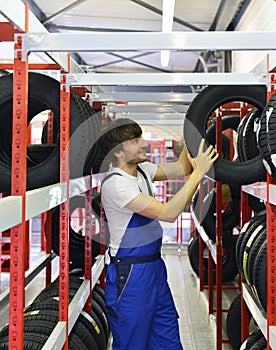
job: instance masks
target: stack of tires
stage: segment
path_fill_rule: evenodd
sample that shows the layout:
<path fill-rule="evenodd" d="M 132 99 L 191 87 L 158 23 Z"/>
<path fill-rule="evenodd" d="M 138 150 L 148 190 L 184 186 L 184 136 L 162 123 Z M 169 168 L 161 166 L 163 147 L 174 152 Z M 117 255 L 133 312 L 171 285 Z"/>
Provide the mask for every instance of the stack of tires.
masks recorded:
<path fill-rule="evenodd" d="M 184 140 L 189 152 L 195 157 L 201 138 L 205 139 L 207 148 L 209 144 L 216 146 L 216 119 L 212 120 L 213 112 L 218 108 L 229 102 L 247 102 L 252 106 L 251 121 L 247 121 L 241 128 L 240 123 L 240 116 L 230 115 L 222 118 L 222 153 L 208 174 L 209 178 L 222 182 L 224 194 L 226 189 L 228 199 L 222 210 L 222 243 L 223 247 L 222 270 L 222 277 L 223 283 L 232 280 L 239 273 L 235 253 L 235 248 L 238 235 L 233 235 L 233 229 L 239 224 L 240 204 L 240 186 L 265 179 L 265 170 L 260 153 L 256 146 L 252 151 L 252 134 L 249 130 L 264 108 L 266 99 L 266 91 L 264 86 L 209 86 L 200 92 L 190 105 L 184 120 Z M 210 182 L 203 187 L 203 195 L 200 200 L 199 191 L 196 192 L 192 200 L 191 207 L 209 238 L 214 242 L 216 241 L 216 190 Z M 188 252 L 191 265 L 195 273 L 199 275 L 199 236 L 192 236 L 188 246 Z M 242 136 L 238 137 L 239 150 L 244 149 L 246 155 L 250 152 L 249 156 L 240 156 L 235 150 L 230 152 L 230 142 L 224 131 L 231 129 Z M 260 211 L 263 206 L 250 198 L 255 210 Z M 205 282 L 207 281 L 208 271 L 208 264 L 205 258 L 204 269 Z M 236 154 L 235 158 L 230 160 L 230 154 Z"/>
<path fill-rule="evenodd" d="M 275 98 L 266 106 L 266 86 L 209 86 L 200 92 L 190 106 L 184 121 L 184 139 L 189 152 L 195 157 L 201 138 L 205 139 L 207 148 L 209 144 L 217 146 L 214 127 L 216 121 L 210 122 L 215 110 L 230 102 L 245 102 L 250 106 L 247 114 L 241 121 L 234 116 L 222 117 L 222 131 L 229 128 L 235 130 L 236 139 L 234 157 L 230 160 L 229 153 L 229 143 L 223 133 L 222 138 L 222 152 L 207 176 L 213 180 L 220 181 L 223 185 L 223 198 L 225 194 L 224 189 L 228 188 L 228 205 L 222 204 L 222 243 L 223 247 L 222 268 L 222 281 L 226 282 L 234 278 L 239 270 L 242 274 L 261 306 L 266 310 L 266 208 L 264 203 L 254 196 L 248 195 L 248 203 L 253 212 L 253 216 L 237 235 L 233 235 L 233 228 L 239 224 L 240 198 L 240 186 L 266 180 L 266 170 L 274 175 L 274 159 L 273 155 L 269 157 L 268 153 L 276 154 L 276 150 L 271 152 L 276 143 L 265 132 L 265 127 L 269 126 L 271 133 L 274 129 L 273 125 Z M 211 241 L 216 242 L 216 190 L 209 180 L 203 184 L 203 188 L 195 193 L 191 203 L 192 210 Z M 229 341 L 234 350 L 239 350 L 241 346 L 241 294 L 239 293 L 234 299 L 228 311 L 226 325 Z M 199 237 L 194 235 L 189 242 L 188 251 L 192 268 L 199 276 Z M 245 349 L 266 349 L 266 341 L 252 320 L 253 328 Z M 206 283 L 208 275 L 208 264 L 205 258 L 204 269 L 204 278 Z"/>
<path fill-rule="evenodd" d="M 27 189 L 30 190 L 59 182 L 59 173 L 60 139 L 59 135 L 60 123 L 60 83 L 56 80 L 43 74 L 30 72 L 28 77 L 29 82 L 28 89 L 28 124 L 40 113 L 44 111 L 49 111 L 53 112 L 53 143 L 47 144 L 47 127 L 48 123 L 45 124 L 41 139 L 41 144 L 28 145 L 27 154 Z M 88 174 L 97 162 L 97 158 L 101 150 L 97 148 L 97 142 L 101 129 L 101 116 L 96 113 L 86 101 L 73 92 L 70 92 L 70 178 L 76 178 Z M 0 119 L 1 123 L 0 138 L 0 192 L 10 193 L 11 181 L 12 127 L 13 82 L 13 74 L 8 74 L 0 77 Z"/>
<path fill-rule="evenodd" d="M 46 75 L 33 72 L 29 72 L 28 79 L 28 125 L 40 113 L 44 111 L 51 111 L 53 115 L 53 143 L 48 143 L 48 121 L 46 122 L 41 135 L 41 144 L 27 144 L 27 190 L 43 187 L 59 182 L 60 170 L 60 82 Z M 99 158 L 102 151 L 99 147 L 97 141 L 101 132 L 101 113 L 96 113 L 87 102 L 71 90 L 70 95 L 70 178 L 78 178 L 99 170 Z M 13 74 L 8 74 L 0 78 L 0 119 L 1 123 L 0 138 L 0 191 L 9 194 L 11 185 L 12 138 L 13 78 Z M 79 232 L 75 232 L 70 225 L 69 240 L 70 268 L 83 267 L 84 263 L 84 236 Z M 59 206 L 52 210 L 52 250 L 59 255 Z M 99 194 L 94 194 L 92 203 L 94 211 L 93 218 L 98 223 L 100 214 Z M 70 199 L 71 216 L 74 207 L 84 208 L 84 196 L 77 196 Z M 99 254 L 100 234 L 99 230 L 92 238 L 93 259 Z"/>
<path fill-rule="evenodd" d="M 255 214 L 241 229 L 236 245 L 236 257 L 239 270 L 245 281 L 248 285 L 257 302 L 259 302 L 260 308 L 266 309 L 266 289 L 267 291 L 266 277 L 266 209 Z M 240 292 L 231 304 L 227 315 L 226 324 L 227 333 L 229 341 L 233 348 L 239 350 L 241 345 L 241 295 Z M 261 347 L 255 349 L 266 349 Z M 251 332 L 254 332 L 254 326 Z M 252 348 L 246 347 L 247 350 Z"/>
<path fill-rule="evenodd" d="M 77 268 L 84 268 L 85 246 L 85 241 L 84 228 L 80 229 L 75 228 L 72 224 L 72 219 L 76 210 L 81 210 L 85 208 L 85 195 L 77 195 L 69 199 L 69 254 L 70 270 Z M 100 197 L 100 193 L 96 191 L 93 191 L 92 198 L 92 216 L 91 220 L 95 224 L 96 232 L 91 236 L 92 250 L 92 260 L 94 261 L 96 257 L 100 254 L 100 245 L 102 244 L 103 253 L 105 251 L 107 242 L 102 242 L 103 238 L 101 234 L 100 214 L 101 208 Z M 59 255 L 59 219 L 60 221 L 59 212 L 59 205 L 52 210 L 52 223 L 51 232 L 47 233 L 48 226 L 45 224 L 45 230 L 46 234 L 52 234 L 52 248 L 55 254 Z"/>
<path fill-rule="evenodd" d="M 59 279 L 56 279 L 41 292 L 30 305 L 25 308 L 24 313 L 24 349 L 41 349 L 54 329 L 59 319 Z M 92 292 L 92 308 L 91 313 L 83 310 L 80 314 L 69 335 L 69 349 L 76 350 L 106 350 L 110 333 L 105 302 L 105 295 L 104 290 L 97 283 Z M 69 275 L 69 301 L 72 300 L 83 281 L 83 277 L 79 270 L 74 270 Z M 9 327 L 8 325 L 0 331 L 0 349 L 8 349 L 8 335 Z"/>

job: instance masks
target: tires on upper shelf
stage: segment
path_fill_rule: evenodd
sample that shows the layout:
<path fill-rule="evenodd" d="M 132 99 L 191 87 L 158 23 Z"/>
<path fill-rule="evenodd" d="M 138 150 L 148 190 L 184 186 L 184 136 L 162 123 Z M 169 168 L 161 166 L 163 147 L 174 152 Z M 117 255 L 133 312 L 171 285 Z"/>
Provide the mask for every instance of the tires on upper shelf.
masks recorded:
<path fill-rule="evenodd" d="M 275 128 L 276 122 L 276 97 L 274 94 L 265 106 L 261 115 L 259 129 L 257 134 L 258 136 L 258 144 L 263 158 L 263 162 L 266 169 L 270 175 L 276 178 L 276 126 Z"/>
<path fill-rule="evenodd" d="M 28 77 L 28 125 L 40 112 L 51 111 L 53 114 L 53 144 L 46 144 L 45 127 L 42 136 L 42 144 L 34 145 L 28 145 L 27 154 L 27 190 L 38 188 L 58 182 L 59 178 L 60 139 L 59 135 L 60 125 L 60 83 L 55 79 L 46 75 L 33 72 L 29 72 Z M 89 155 L 90 150 L 95 144 L 101 130 L 101 124 L 99 119 L 88 103 L 71 90 L 70 95 L 70 177 L 75 178 L 80 177 L 88 173 L 93 165 L 93 161 Z M 12 128 L 13 84 L 13 74 L 8 74 L 0 78 L 0 120 L 1 124 L 0 135 L 0 192 L 10 193 L 11 181 L 12 143 Z M 93 157 L 96 157 L 97 152 L 93 152 Z"/>
<path fill-rule="evenodd" d="M 262 111 L 266 103 L 266 86 L 240 86 L 232 85 L 230 86 L 209 86 L 202 90 L 191 103 L 184 120 L 184 140 L 189 151 L 193 157 L 196 156 L 200 141 L 204 137 L 207 141 L 206 133 L 211 116 L 216 109 L 225 104 L 231 102 L 246 102 L 253 108 Z M 248 184 L 265 179 L 265 169 L 263 164 L 261 154 L 247 161 L 243 161 L 237 162 L 219 157 L 214 166 L 213 173 L 210 171 L 208 175 L 217 180 L 226 183 L 234 183 L 242 185 Z"/>

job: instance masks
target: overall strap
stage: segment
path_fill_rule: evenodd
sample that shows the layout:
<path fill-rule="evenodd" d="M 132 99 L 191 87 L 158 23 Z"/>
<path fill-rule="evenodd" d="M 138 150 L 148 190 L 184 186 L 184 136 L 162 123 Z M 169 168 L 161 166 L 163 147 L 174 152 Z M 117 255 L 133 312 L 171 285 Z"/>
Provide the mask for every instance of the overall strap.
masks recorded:
<path fill-rule="evenodd" d="M 124 176 L 118 172 L 114 172 L 109 174 L 102 180 L 101 185 L 102 186 L 105 181 L 114 175 L 117 175 Z"/>
<path fill-rule="evenodd" d="M 153 195 L 150 185 L 149 181 L 147 176 L 141 167 L 138 166 L 137 169 L 142 175 L 144 178 L 146 182 L 148 190 L 149 195 L 152 196 L 153 196 Z"/>
<path fill-rule="evenodd" d="M 137 172 L 138 171 L 141 173 L 145 180 L 147 185 L 149 195 L 152 196 L 153 196 L 153 195 L 148 178 L 144 171 L 141 167 L 138 166 L 137 168 Z M 102 180 L 101 185 L 102 186 L 105 181 L 114 175 L 118 175 L 123 176 L 121 173 L 117 172 L 114 172 L 109 174 Z"/>

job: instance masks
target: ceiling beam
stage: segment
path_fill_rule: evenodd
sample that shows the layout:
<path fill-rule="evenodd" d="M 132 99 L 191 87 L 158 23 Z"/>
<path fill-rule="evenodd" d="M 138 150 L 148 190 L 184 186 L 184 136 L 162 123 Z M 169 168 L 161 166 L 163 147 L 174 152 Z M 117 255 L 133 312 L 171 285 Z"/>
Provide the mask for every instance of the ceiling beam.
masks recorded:
<path fill-rule="evenodd" d="M 55 18 L 59 16 L 65 12 L 71 10 L 76 7 L 83 3 L 84 2 L 88 1 L 86 0 L 76 0 L 75 2 L 65 7 L 52 15 L 48 17 L 44 20 L 43 20 L 42 24 L 44 25 L 49 22 L 53 20 Z"/>
<path fill-rule="evenodd" d="M 141 0 L 129 0 L 131 1 L 156 13 L 162 16 L 162 10 L 159 9 Z M 173 21 L 186 27 L 191 29 L 195 31 L 204 31 L 204 30 L 185 21 L 181 19 L 174 16 L 173 19 Z"/>
<path fill-rule="evenodd" d="M 115 31 L 114 28 L 102 28 L 88 27 L 74 26 L 58 25 L 52 24 L 51 26 L 52 28 L 56 28 L 57 30 L 74 31 L 94 32 L 113 32 Z M 138 30 L 124 29 L 120 29 L 116 28 L 116 32 L 138 32 Z M 147 30 L 140 30 L 139 28 L 139 32 L 150 32 Z"/>
<path fill-rule="evenodd" d="M 114 64 L 119 63 L 124 61 L 124 59 L 120 59 L 116 60 L 105 63 L 98 65 L 92 67 L 95 68 L 95 69 L 107 66 Z M 133 59 L 145 56 L 147 55 L 156 54 L 156 52 L 145 52 L 141 53 L 137 55 L 132 56 L 131 59 Z"/>
<path fill-rule="evenodd" d="M 133 59 L 134 58 L 129 58 L 121 55 L 109 52 L 108 54 L 115 57 L 128 61 L 129 61 L 136 64 L 141 65 L 148 68 L 159 71 L 169 73 L 170 71 L 165 69 L 150 65 Z"/>

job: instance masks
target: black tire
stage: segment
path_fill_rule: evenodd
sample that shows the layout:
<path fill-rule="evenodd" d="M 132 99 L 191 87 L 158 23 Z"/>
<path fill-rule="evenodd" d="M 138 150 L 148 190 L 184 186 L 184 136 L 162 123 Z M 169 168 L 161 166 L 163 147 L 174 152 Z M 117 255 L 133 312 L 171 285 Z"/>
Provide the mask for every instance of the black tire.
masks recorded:
<path fill-rule="evenodd" d="M 91 345 L 92 349 L 97 348 L 97 346 L 99 350 L 105 350 L 107 342 L 103 329 L 99 321 L 95 315 L 89 315 L 84 311 L 82 311 L 79 316 L 76 322 L 80 323 L 83 326 L 87 329 L 89 335 L 85 335 L 91 342 L 89 346 Z M 26 307 L 25 312 L 32 312 L 36 310 L 49 310 L 58 311 L 59 307 L 59 303 L 57 299 L 50 298 L 40 302 L 35 302 L 30 305 Z M 91 339 L 91 335 L 92 337 L 94 339 Z"/>
<path fill-rule="evenodd" d="M 105 296 L 105 290 L 101 287 L 99 283 L 96 283 L 93 289 L 93 291 L 96 291 L 102 298 L 104 302 L 106 301 Z"/>
<path fill-rule="evenodd" d="M 208 179 L 203 179 L 203 183 L 200 186 L 195 192 L 191 200 L 190 207 L 198 221 L 201 224 L 202 220 L 206 214 L 206 211 L 203 211 L 203 206 L 202 206 L 205 196 L 210 195 L 209 193 L 213 193 L 214 184 L 212 181 L 211 184 L 210 184 Z M 203 187 L 202 200 L 201 199 L 201 186 Z"/>
<path fill-rule="evenodd" d="M 25 338 L 25 334 L 33 334 L 36 339 L 37 334 L 39 336 L 47 336 L 46 341 L 52 332 L 56 324 L 56 322 L 52 322 L 41 319 L 30 319 L 26 318 L 25 320 L 24 318 L 24 336 Z M 77 346 L 85 346 L 85 342 L 82 342 L 81 338 L 84 338 L 90 334 L 86 332 L 87 333 L 80 333 L 81 337 L 77 337 L 73 334 L 69 336 L 69 349 L 74 350 L 72 349 L 77 350 Z M 8 330 L 9 332 L 8 326 L 3 329 L 3 336 L 8 336 Z M 98 349 L 92 347 L 91 350 L 96 350 Z M 86 344 L 85 349 L 89 349 Z M 24 349 L 26 349 L 25 346 Z"/>
<path fill-rule="evenodd" d="M 13 74 L 9 74 L 0 78 L 0 119 L 1 123 L 0 138 L 0 147 L 1 151 L 0 158 L 0 191 L 10 193 L 11 179 L 11 148 L 12 142 L 11 138 L 12 132 L 12 111 L 13 89 Z M 70 151 L 71 149 L 70 158 L 71 177 L 78 177 L 83 175 L 84 165 L 85 159 L 89 151 L 88 142 L 93 143 L 94 134 L 91 134 L 91 126 L 89 129 L 86 125 L 90 116 L 83 107 L 79 97 L 75 93 L 71 92 L 70 111 Z M 54 129 L 59 131 L 60 95 L 60 83 L 56 80 L 46 75 L 30 72 L 29 77 L 28 121 L 28 123 L 39 113 L 45 110 L 51 110 L 54 114 Z M 45 160 L 40 163 L 27 168 L 27 190 L 33 189 L 59 182 L 59 133 L 53 151 Z M 99 133 L 99 128 L 96 133 Z"/>
<path fill-rule="evenodd" d="M 266 209 L 266 206 L 264 202 L 259 198 L 254 196 L 255 195 L 247 194 L 248 202 L 248 204 L 253 211 L 255 213 L 263 211 Z"/>
<path fill-rule="evenodd" d="M 255 344 L 251 346 L 250 350 L 266 350 L 267 348 L 267 341 L 263 336 L 262 338 L 258 340 Z"/>
<path fill-rule="evenodd" d="M 228 116 L 222 117 L 221 121 L 222 125 L 222 131 L 227 131 L 225 130 L 229 129 L 237 131 L 240 121 L 240 117 L 236 115 L 232 115 L 234 116 Z M 228 137 L 224 134 L 222 132 L 222 157 L 229 160 L 230 158 L 230 141 Z M 206 132 L 206 136 L 207 140 L 210 144 L 215 144 L 216 142 L 216 120 L 213 120 L 211 126 L 209 126 Z"/>
<path fill-rule="evenodd" d="M 232 280 L 237 276 L 238 270 L 234 253 L 234 250 L 232 249 L 225 248 L 222 258 L 222 283 L 227 282 Z M 199 236 L 197 236 L 192 238 L 189 242 L 188 247 L 188 253 L 190 264 L 194 272 L 199 276 Z M 208 263 L 207 259 L 204 259 L 204 283 L 207 284 L 208 282 Z M 214 263 L 213 278 L 215 284 L 216 278 L 216 267 Z"/>
<path fill-rule="evenodd" d="M 32 162 L 33 165 L 37 165 L 40 163 L 41 163 L 46 160 L 50 156 L 54 149 L 56 145 L 54 144 L 29 144 L 27 147 L 27 152 L 28 160 Z"/>
<path fill-rule="evenodd" d="M 40 310 L 39 308 L 30 312 L 24 312 L 24 320 L 27 321 L 34 321 L 43 326 L 46 322 L 48 327 L 44 327 L 44 333 L 48 338 L 57 324 L 59 318 L 59 314 L 58 310 Z M 89 349 L 89 343 L 89 342 L 93 342 L 93 338 L 91 337 L 89 333 L 81 323 L 76 322 L 68 338 L 69 342 L 69 348 L 73 350 L 84 349 Z M 28 327 L 28 323 L 26 321 L 26 326 Z M 95 350 L 98 350 L 96 346 Z M 92 350 L 94 348 L 90 348 Z"/>
<path fill-rule="evenodd" d="M 69 285 L 70 296 L 72 294 L 76 293 L 84 280 L 82 277 L 76 276 L 70 276 Z M 105 300 L 102 296 L 98 289 L 101 287 L 97 287 L 93 289 L 92 294 L 92 299 L 94 299 L 101 308 L 107 317 L 107 312 Z M 58 290 L 58 285 L 59 281 L 57 279 L 55 282 L 51 284 L 49 289 L 45 289 L 39 294 L 40 296 L 40 300 L 42 300 L 42 297 L 51 295 L 51 293 L 56 293 L 57 288 Z"/>
<path fill-rule="evenodd" d="M 243 132 L 246 122 L 248 116 L 251 111 L 250 111 L 241 119 L 239 125 L 237 129 L 237 138 L 236 142 L 238 157 L 239 161 L 244 162 L 245 160 L 243 149 Z"/>
<path fill-rule="evenodd" d="M 33 350 L 41 350 L 43 346 L 46 342 L 49 336 L 40 334 L 32 333 L 25 333 L 24 336 L 24 341 L 23 345 L 24 349 Z M 9 348 L 9 336 L 5 336 L 0 338 L 0 349 L 3 350 L 8 350 Z"/>
<path fill-rule="evenodd" d="M 55 297 L 59 297 L 59 286 L 57 285 L 50 285 L 40 292 L 34 300 L 34 303 L 41 302 L 45 300 L 50 299 Z M 74 288 L 69 287 L 68 296 L 70 300 L 72 300 L 76 293 L 76 289 Z"/>
<path fill-rule="evenodd" d="M 241 273 L 242 273 L 242 266 L 240 258 L 241 246 L 243 239 L 244 238 L 247 231 L 252 229 L 251 226 L 253 225 L 257 225 L 256 222 L 258 223 L 262 223 L 265 222 L 266 218 L 266 210 L 263 211 L 258 213 L 257 213 L 248 221 L 244 224 L 238 236 L 237 242 L 236 245 L 236 253 L 235 253 L 237 261 L 238 267 Z"/>
<path fill-rule="evenodd" d="M 264 241 L 260 248 L 260 249 L 256 257 L 253 269 L 254 269 L 253 276 L 253 286 L 256 291 L 257 296 L 260 302 L 265 311 L 267 308 L 267 255 L 267 241 Z"/>
<path fill-rule="evenodd" d="M 79 233 L 74 230 L 71 224 L 71 215 L 75 209 L 80 208 L 85 208 L 85 196 L 75 196 L 70 199 L 69 224 L 69 251 L 70 269 L 80 268 L 84 269 L 85 249 L 85 236 Z M 55 207 L 52 211 L 52 249 L 58 256 L 59 254 L 59 207 Z M 93 218 L 98 224 L 100 230 L 100 204 L 98 199 L 100 196 L 99 192 L 93 191 L 92 202 L 93 214 Z M 96 257 L 100 254 L 100 237 L 101 233 L 97 232 L 92 238 L 92 260 L 94 261 Z M 48 226 L 45 226 L 46 231 Z"/>
<path fill-rule="evenodd" d="M 244 160 L 247 161 L 256 157 L 260 154 L 260 151 L 257 144 L 257 135 L 256 131 L 258 126 L 260 123 L 261 111 L 256 109 L 253 109 L 251 113 L 249 115 L 244 126 L 244 128 L 242 138 L 242 145 Z"/>
<path fill-rule="evenodd" d="M 266 88 L 263 86 L 235 86 L 209 86 L 200 92 L 192 102 L 186 114 L 184 121 L 184 139 L 187 147 L 192 156 L 196 156 L 201 138 L 206 138 L 207 123 L 210 115 L 220 106 L 228 102 L 235 101 L 245 101 L 262 111 L 266 103 Z M 243 185 L 248 184 L 265 179 L 266 174 L 261 156 L 260 155 L 246 162 L 233 162 L 221 157 L 214 163 L 214 174 L 210 171 L 208 175 L 223 183 L 234 183 Z"/>
<path fill-rule="evenodd" d="M 255 241 L 254 242 L 249 252 L 248 259 L 248 278 L 250 285 L 253 285 L 254 265 L 256 257 L 263 243 L 267 238 L 266 234 L 268 230 L 264 229 L 259 235 Z"/>
<path fill-rule="evenodd" d="M 86 326 L 91 332 L 96 342 L 99 349 L 100 350 L 106 350 L 106 345 L 107 347 L 108 340 L 106 337 L 104 329 L 99 319 L 96 315 L 94 311 L 92 310 L 91 314 L 87 313 L 88 312 L 82 311 L 81 313 L 87 320 L 89 324 L 89 328 Z"/>
<path fill-rule="evenodd" d="M 214 242 L 216 241 L 216 194 L 213 190 L 213 193 L 209 193 L 209 194 L 205 196 L 202 206 L 202 211 L 204 215 L 202 219 L 202 225 L 206 233 L 210 239 Z M 232 197 L 232 201 L 228 203 L 228 205 L 226 209 L 222 211 L 222 225 L 223 233 L 233 229 L 234 227 L 238 225 L 239 219 L 239 214 L 240 210 L 239 199 L 236 195 L 239 191 L 239 185 L 238 188 L 233 188 L 237 186 L 230 185 L 231 193 Z"/>
<path fill-rule="evenodd" d="M 258 131 L 258 143 L 263 160 L 264 165 L 269 174 L 276 179 L 276 170 L 274 156 L 276 153 L 275 134 L 276 108 L 276 96 L 272 94 L 272 96 L 264 108 L 261 117 L 260 123 L 260 127 Z"/>
<path fill-rule="evenodd" d="M 241 244 L 240 253 L 240 257 L 239 257 L 242 270 L 241 269 L 242 274 L 245 279 L 245 280 L 250 286 L 250 282 L 248 276 L 248 255 L 251 249 L 252 245 L 259 235 L 261 235 L 263 231 L 266 231 L 266 223 L 264 222 L 265 223 L 261 223 L 256 226 L 252 230 L 248 230 L 245 235 Z"/>
<path fill-rule="evenodd" d="M 109 328 L 109 324 L 105 313 L 95 299 L 92 298 L 92 312 L 93 310 L 101 323 L 105 334 L 107 340 L 110 332 Z M 45 301 L 49 299 L 56 298 L 60 297 L 59 296 L 59 290 L 58 285 L 52 286 L 50 285 L 45 289 L 35 298 L 34 303 Z M 73 297 L 74 297 L 76 292 L 76 288 L 70 288 L 69 286 L 69 301 L 71 301 Z"/>
<path fill-rule="evenodd" d="M 245 350 L 250 350 L 253 345 L 260 339 L 264 336 L 263 335 L 262 331 L 258 328 L 254 330 L 254 331 L 250 333 L 247 339 L 246 344 Z"/>
<path fill-rule="evenodd" d="M 242 342 L 241 333 L 242 320 L 241 313 L 241 305 L 242 297 L 240 292 L 233 300 L 230 306 L 227 314 L 226 323 L 226 330 L 229 341 L 233 349 L 234 350 L 239 350 L 241 346 Z M 249 314 L 249 319 L 251 319 L 253 315 Z"/>

